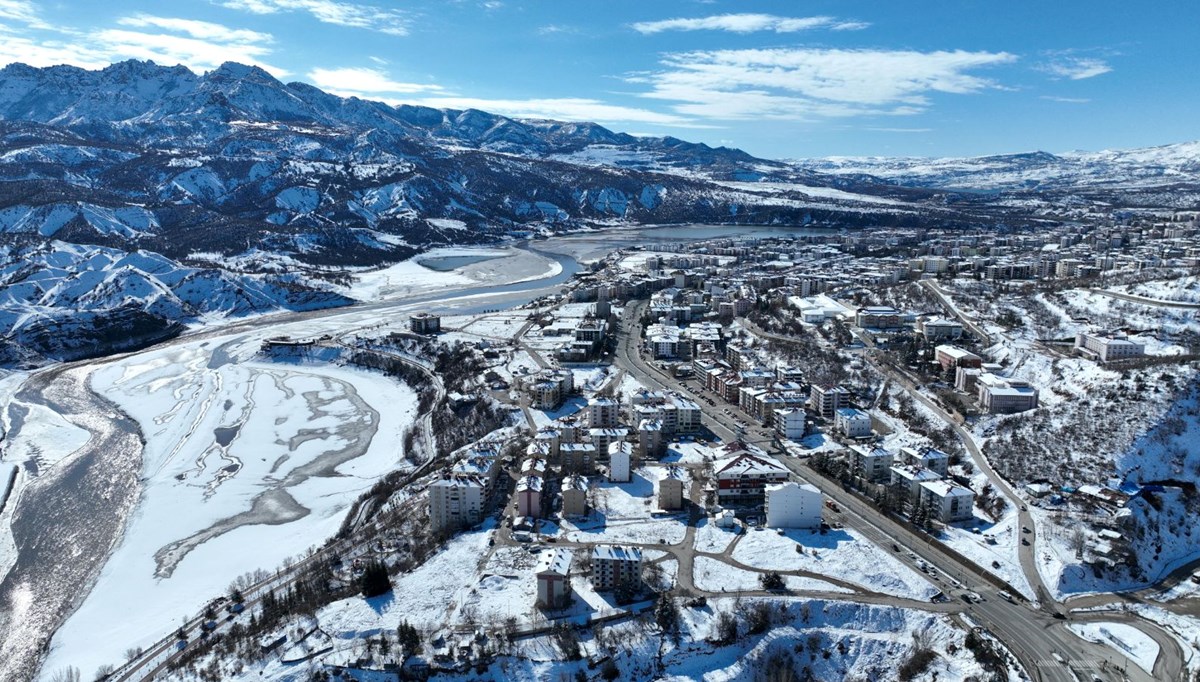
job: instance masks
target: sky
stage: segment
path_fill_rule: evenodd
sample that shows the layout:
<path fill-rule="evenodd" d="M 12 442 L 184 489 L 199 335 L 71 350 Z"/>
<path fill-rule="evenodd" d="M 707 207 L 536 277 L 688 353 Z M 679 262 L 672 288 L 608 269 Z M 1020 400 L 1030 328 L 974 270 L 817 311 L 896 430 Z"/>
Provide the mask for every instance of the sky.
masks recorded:
<path fill-rule="evenodd" d="M 257 64 L 285 82 L 303 81 L 340 95 L 445 108 L 476 108 L 513 117 L 595 121 L 615 130 L 736 147 L 765 158 L 840 156 L 967 156 L 1014 152 L 1121 149 L 1200 139 L 1200 71 L 1195 50 L 1200 4 L 1194 0 L 1119 1 L 843 0 L 110 0 L 0 0 L 0 65 L 19 61 L 39 67 L 65 63 L 92 69 L 133 57 L 205 72 L 226 61 Z"/>

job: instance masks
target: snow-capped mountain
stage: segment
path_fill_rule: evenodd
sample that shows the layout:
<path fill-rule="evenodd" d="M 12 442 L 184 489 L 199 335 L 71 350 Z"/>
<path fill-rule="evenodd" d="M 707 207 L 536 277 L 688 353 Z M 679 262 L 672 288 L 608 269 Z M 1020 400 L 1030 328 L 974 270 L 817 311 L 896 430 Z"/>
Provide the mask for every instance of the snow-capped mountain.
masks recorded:
<path fill-rule="evenodd" d="M 868 175 L 889 180 L 902 185 L 929 188 L 963 188 L 1012 192 L 1027 190 L 1050 191 L 1075 190 L 1118 190 L 1133 194 L 1143 194 L 1170 187 L 1195 187 L 1200 185 L 1200 140 L 1163 146 L 1128 150 L 1052 154 L 1040 151 L 1027 153 L 962 158 L 874 157 L 834 157 L 798 160 L 796 167 L 811 171 L 848 176 Z"/>

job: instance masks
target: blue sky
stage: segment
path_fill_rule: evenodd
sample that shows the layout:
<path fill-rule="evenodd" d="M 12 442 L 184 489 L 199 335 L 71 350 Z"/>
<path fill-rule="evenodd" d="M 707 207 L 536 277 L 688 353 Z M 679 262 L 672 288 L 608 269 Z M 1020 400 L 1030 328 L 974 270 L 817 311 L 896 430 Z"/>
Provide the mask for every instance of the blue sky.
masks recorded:
<path fill-rule="evenodd" d="M 616 130 L 733 146 L 770 158 L 840 155 L 906 155 L 939 156 L 1151 146 L 1200 138 L 1200 71 L 1195 48 L 1200 6 L 1195 0 L 1162 0 L 1146 3 L 1076 0 L 1002 2 L 977 0 L 905 1 L 489 0 L 391 1 L 383 0 L 0 0 L 0 63 L 20 61 L 39 66 L 66 63 L 92 68 L 131 57 L 206 71 L 227 60 L 259 64 L 284 81 L 301 80 L 339 94 L 452 108 L 473 107 L 513 116 L 596 121 Z"/>

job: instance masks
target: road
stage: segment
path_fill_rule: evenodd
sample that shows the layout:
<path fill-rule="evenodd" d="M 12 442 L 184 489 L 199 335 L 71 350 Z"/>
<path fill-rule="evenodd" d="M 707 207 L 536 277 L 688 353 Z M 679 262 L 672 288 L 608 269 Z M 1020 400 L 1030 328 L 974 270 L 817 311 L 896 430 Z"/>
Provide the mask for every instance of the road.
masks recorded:
<path fill-rule="evenodd" d="M 1192 310 L 1200 310 L 1200 303 L 1194 303 L 1156 299 L 1148 297 L 1102 289 L 1088 288 L 1087 291 L 1108 297 L 1120 299 L 1141 304 L 1159 307 Z"/>
<path fill-rule="evenodd" d="M 969 317 L 953 304 L 946 292 L 933 280 L 919 280 L 919 284 L 923 286 L 937 297 L 944 307 L 969 331 L 978 338 L 983 345 L 990 345 L 991 339 L 989 335 Z"/>
<path fill-rule="evenodd" d="M 901 547 L 900 559 L 916 568 L 918 559 L 936 567 L 962 587 L 943 583 L 943 591 L 952 596 L 974 591 L 983 597 L 984 601 L 967 606 L 965 614 L 1008 647 L 1033 679 L 1048 682 L 1074 682 L 1093 674 L 1107 682 L 1125 679 L 1115 669 L 1098 669 L 1099 662 L 1123 658 L 1110 648 L 1081 640 L 1065 626 L 1065 622 L 1029 605 L 1006 601 L 982 569 L 969 562 L 964 564 L 944 552 L 927 536 L 919 536 L 893 520 L 880 514 L 857 496 L 802 466 L 798 460 L 784 456 L 783 461 L 799 477 L 811 483 L 842 507 L 846 524 L 874 543 L 890 551 L 893 542 Z M 673 377 L 645 362 L 635 347 L 642 331 L 633 320 L 640 319 L 635 303 L 625 311 L 630 320 L 618 345 L 617 360 L 629 374 L 648 387 L 664 390 L 683 390 L 682 384 Z M 727 440 L 735 439 L 736 427 L 733 418 L 721 412 L 721 408 L 702 403 L 707 425 L 717 435 Z M 1163 648 L 1160 664 L 1163 671 L 1182 670 L 1182 653 L 1176 648 Z M 1149 682 L 1156 679 L 1130 663 L 1127 674 L 1130 682 Z M 1066 665 L 1058 662 L 1056 655 L 1067 661 Z"/>

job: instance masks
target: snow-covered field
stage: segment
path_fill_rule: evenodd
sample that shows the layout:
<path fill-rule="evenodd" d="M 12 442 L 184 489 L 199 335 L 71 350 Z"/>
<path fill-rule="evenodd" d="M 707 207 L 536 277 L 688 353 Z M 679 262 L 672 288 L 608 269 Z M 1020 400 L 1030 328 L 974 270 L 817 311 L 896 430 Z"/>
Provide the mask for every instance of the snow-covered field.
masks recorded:
<path fill-rule="evenodd" d="M 119 662 L 126 647 L 149 644 L 225 590 L 232 580 L 244 573 L 273 566 L 336 533 L 349 502 L 401 462 L 402 432 L 416 414 L 414 391 L 382 375 L 324 365 L 273 363 L 249 360 L 258 340 L 235 339 L 214 348 L 208 342 L 176 346 L 106 365 L 93 374 L 93 387 L 139 422 L 146 440 L 143 456 L 143 491 L 123 541 L 107 563 L 89 597 L 55 635 L 46 671 L 70 664 L 89 672 L 101 664 Z"/>
<path fill-rule="evenodd" d="M 651 515 L 657 507 L 654 490 L 654 482 L 661 474 L 661 467 L 643 467 L 635 470 L 630 483 L 613 483 L 602 480 L 598 485 L 595 507 L 585 519 L 564 520 L 561 526 L 567 540 L 578 542 L 632 543 L 645 544 L 676 544 L 684 538 L 686 531 L 685 518 L 681 515 L 656 518 Z"/>
<path fill-rule="evenodd" d="M 1160 651 L 1159 645 L 1151 638 L 1133 626 L 1121 623 L 1072 623 L 1068 627 L 1084 639 L 1111 647 L 1147 672 L 1153 672 L 1153 667 Z"/>
<path fill-rule="evenodd" d="M 860 585 L 865 589 L 885 594 L 919 600 L 927 600 L 940 591 L 934 585 L 887 553 L 866 540 L 853 531 L 847 530 L 831 530 L 824 535 L 814 531 L 788 530 L 782 535 L 766 530 L 747 532 L 734 549 L 731 557 L 743 564 L 769 570 L 802 570 L 843 580 Z M 798 546 L 804 551 L 797 551 Z"/>
<path fill-rule="evenodd" d="M 998 523 L 992 524 L 981 521 L 975 525 L 981 530 L 978 535 L 968 529 L 955 526 L 947 526 L 939 537 L 942 542 L 969 559 L 984 570 L 992 573 L 1008 583 L 1027 599 L 1036 600 L 1036 595 L 1020 566 L 1019 551 L 1021 534 L 1019 520 L 1015 510 L 1010 506 L 1009 511 Z M 977 520 L 983 518 L 982 512 L 976 511 Z M 994 545 L 988 542 L 994 539 Z"/>
<path fill-rule="evenodd" d="M 709 557 L 700 556 L 694 559 L 694 583 L 698 589 L 714 592 L 735 591 L 755 591 L 763 589 L 760 581 L 764 573 L 743 569 Z M 815 578 L 799 576 L 783 576 L 786 587 L 790 590 L 851 593 L 848 589 Z"/>

